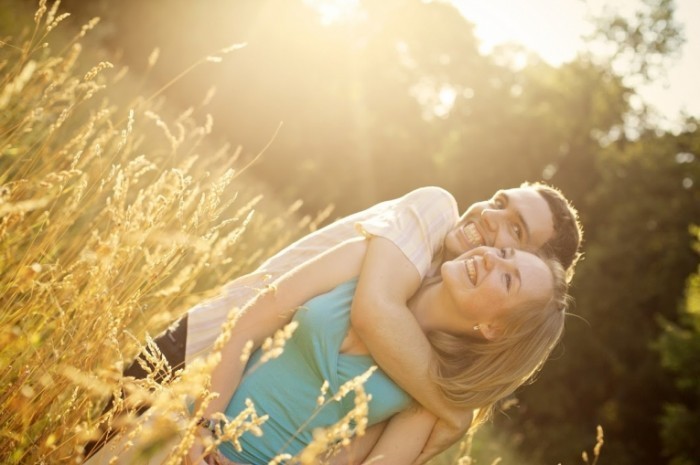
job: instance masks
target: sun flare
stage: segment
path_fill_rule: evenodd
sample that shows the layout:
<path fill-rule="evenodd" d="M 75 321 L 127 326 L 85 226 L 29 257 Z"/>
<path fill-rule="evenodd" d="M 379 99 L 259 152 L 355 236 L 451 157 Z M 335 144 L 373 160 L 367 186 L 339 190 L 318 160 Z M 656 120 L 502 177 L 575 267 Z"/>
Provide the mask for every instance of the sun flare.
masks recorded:
<path fill-rule="evenodd" d="M 305 3 L 319 14 L 321 23 L 326 26 L 328 26 L 351 18 L 356 14 L 359 9 L 359 0 L 304 0 Z"/>
<path fill-rule="evenodd" d="M 483 51 L 488 53 L 495 45 L 506 43 L 517 43 L 534 52 L 551 64 L 557 65 L 574 58 L 575 54 L 581 43 L 581 36 L 587 32 L 586 25 L 579 19 L 585 15 L 586 9 L 585 3 L 569 6 L 565 9 L 559 8 L 556 0 L 534 0 L 530 2 L 510 2 L 506 0 L 494 0 L 490 2 L 483 2 L 472 0 L 453 0 L 452 2 L 463 15 L 475 24 L 475 33 L 481 42 Z"/>

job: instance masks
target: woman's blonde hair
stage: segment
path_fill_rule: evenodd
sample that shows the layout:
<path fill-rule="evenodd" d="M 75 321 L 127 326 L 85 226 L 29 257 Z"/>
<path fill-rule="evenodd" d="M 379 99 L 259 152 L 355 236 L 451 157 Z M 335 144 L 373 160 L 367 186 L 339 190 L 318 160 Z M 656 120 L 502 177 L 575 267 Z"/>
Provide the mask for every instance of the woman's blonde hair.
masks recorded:
<path fill-rule="evenodd" d="M 472 424 L 473 429 L 488 418 L 494 404 L 512 393 L 531 378 L 541 367 L 562 335 L 566 310 L 569 300 L 564 268 L 559 262 L 536 253 L 548 266 L 553 276 L 553 293 L 548 301 L 539 300 L 529 301 L 510 310 L 498 322 L 502 329 L 498 339 L 486 340 L 480 337 L 460 336 L 439 331 L 429 332 L 428 337 L 435 352 L 434 380 L 447 399 L 462 408 L 480 409 Z"/>

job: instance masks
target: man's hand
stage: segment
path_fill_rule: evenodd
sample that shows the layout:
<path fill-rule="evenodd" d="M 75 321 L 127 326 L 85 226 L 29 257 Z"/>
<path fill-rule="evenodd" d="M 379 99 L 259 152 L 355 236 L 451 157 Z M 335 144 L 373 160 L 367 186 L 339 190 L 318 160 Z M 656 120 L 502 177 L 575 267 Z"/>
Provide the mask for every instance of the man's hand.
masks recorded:
<path fill-rule="evenodd" d="M 473 418 L 471 410 L 462 414 L 457 423 L 449 423 L 443 419 L 438 419 L 421 453 L 413 464 L 418 465 L 426 463 L 427 461 L 445 450 L 453 444 L 462 439 L 469 429 Z"/>

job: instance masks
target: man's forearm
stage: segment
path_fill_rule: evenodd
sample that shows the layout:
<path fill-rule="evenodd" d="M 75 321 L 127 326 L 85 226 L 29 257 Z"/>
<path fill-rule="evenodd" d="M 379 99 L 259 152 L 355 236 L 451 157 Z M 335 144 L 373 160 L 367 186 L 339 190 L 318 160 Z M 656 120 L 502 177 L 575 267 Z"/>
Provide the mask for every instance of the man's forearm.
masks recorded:
<path fill-rule="evenodd" d="M 407 305 L 408 301 L 420 287 L 420 276 L 415 266 L 394 243 L 386 239 L 378 237 L 371 239 L 363 263 L 351 312 L 351 321 L 354 329 L 377 363 L 393 380 L 433 414 L 451 423 L 453 411 L 437 386 L 431 381 L 432 349 L 425 334 Z"/>
<path fill-rule="evenodd" d="M 384 302 L 380 311 L 382 315 L 376 325 L 364 325 L 354 328 L 379 367 L 389 375 L 395 382 L 418 402 L 435 415 L 451 424 L 455 419 L 455 413 L 436 384 L 432 381 L 431 370 L 433 353 L 431 347 L 419 324 L 405 305 L 391 304 Z M 382 323 L 385 318 L 387 323 Z"/>

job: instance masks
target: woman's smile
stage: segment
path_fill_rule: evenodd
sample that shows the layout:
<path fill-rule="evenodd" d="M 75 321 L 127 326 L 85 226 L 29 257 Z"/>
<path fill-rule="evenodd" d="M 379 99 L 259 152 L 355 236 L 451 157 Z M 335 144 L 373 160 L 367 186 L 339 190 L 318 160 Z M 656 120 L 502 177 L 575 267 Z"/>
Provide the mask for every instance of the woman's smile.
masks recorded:
<path fill-rule="evenodd" d="M 475 259 L 472 257 L 470 257 L 465 260 L 465 266 L 467 273 L 468 278 L 474 286 L 476 286 L 478 275 L 477 268 L 475 263 Z"/>

